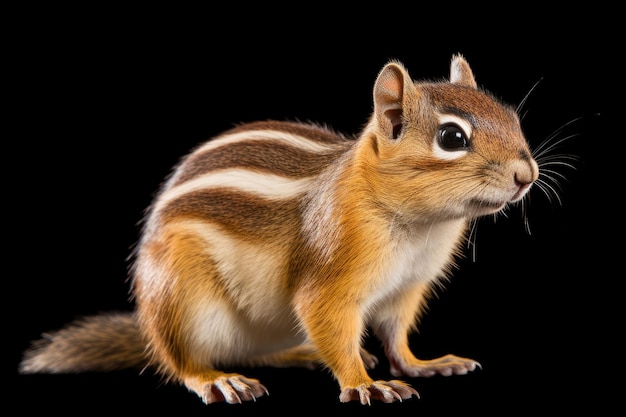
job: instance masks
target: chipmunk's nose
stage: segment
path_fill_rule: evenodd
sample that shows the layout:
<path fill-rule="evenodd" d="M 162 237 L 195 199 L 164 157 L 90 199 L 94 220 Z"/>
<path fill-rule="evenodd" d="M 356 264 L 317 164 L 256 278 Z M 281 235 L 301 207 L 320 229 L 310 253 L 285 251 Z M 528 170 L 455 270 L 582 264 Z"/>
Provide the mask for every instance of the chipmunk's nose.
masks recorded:
<path fill-rule="evenodd" d="M 527 187 L 531 185 L 538 177 L 539 172 L 537 162 L 532 158 L 527 161 L 519 161 L 514 164 L 514 180 L 517 185 Z"/>
<path fill-rule="evenodd" d="M 516 161 L 513 165 L 513 175 L 514 183 L 518 188 L 512 199 L 516 200 L 522 197 L 530 187 L 533 182 L 537 180 L 539 174 L 538 165 L 534 159 L 530 158 L 528 161 Z"/>
<path fill-rule="evenodd" d="M 521 187 L 528 187 L 533 181 L 531 176 L 524 174 L 526 173 L 520 173 L 519 171 L 514 173 L 514 180 L 516 184 L 517 185 Z"/>

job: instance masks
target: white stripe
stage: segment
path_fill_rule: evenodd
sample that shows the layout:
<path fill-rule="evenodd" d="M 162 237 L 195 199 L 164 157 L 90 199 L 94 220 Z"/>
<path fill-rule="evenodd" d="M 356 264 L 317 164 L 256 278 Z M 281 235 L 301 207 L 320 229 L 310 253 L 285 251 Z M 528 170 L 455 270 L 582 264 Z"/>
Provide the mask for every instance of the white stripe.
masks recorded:
<path fill-rule="evenodd" d="M 233 168 L 213 172 L 200 176 L 176 186 L 164 192 L 160 197 L 154 210 L 159 211 L 170 202 L 188 193 L 213 188 L 235 188 L 243 192 L 255 194 L 270 199 L 288 199 L 305 192 L 309 189 L 312 178 L 291 179 L 286 177 L 270 174 L 259 173 L 239 168 Z"/>
<path fill-rule="evenodd" d="M 253 141 L 274 140 L 308 151 L 316 153 L 331 151 L 340 147 L 334 144 L 325 144 L 310 140 L 304 137 L 284 132 L 271 130 L 254 130 L 230 134 L 218 137 L 215 139 L 207 142 L 196 150 L 195 153 L 203 152 L 234 143 L 244 141 Z"/>

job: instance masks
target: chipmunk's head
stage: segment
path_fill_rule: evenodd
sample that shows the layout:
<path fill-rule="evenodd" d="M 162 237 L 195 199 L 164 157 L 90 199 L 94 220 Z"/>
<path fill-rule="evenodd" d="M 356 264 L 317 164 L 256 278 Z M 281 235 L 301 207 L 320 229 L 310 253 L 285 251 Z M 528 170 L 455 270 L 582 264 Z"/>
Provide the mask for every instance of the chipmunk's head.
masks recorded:
<path fill-rule="evenodd" d="M 475 217 L 498 212 L 508 204 L 520 201 L 539 176 L 538 167 L 525 140 L 516 111 L 490 94 L 478 88 L 471 68 L 462 56 L 457 55 L 452 58 L 449 80 L 437 82 L 414 82 L 400 62 L 390 62 L 380 72 L 374 87 L 374 113 L 369 126 L 374 132 L 372 145 L 376 170 L 379 175 L 381 191 L 390 207 L 396 206 L 400 215 L 439 218 Z"/>

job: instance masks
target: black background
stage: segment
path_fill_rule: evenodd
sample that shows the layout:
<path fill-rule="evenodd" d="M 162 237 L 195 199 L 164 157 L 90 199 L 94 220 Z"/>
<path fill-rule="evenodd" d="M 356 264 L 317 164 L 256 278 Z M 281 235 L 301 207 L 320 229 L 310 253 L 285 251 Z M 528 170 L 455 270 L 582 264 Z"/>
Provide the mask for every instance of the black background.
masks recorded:
<path fill-rule="evenodd" d="M 621 224 L 613 177 L 608 172 L 610 154 L 622 151 L 623 123 L 607 116 L 608 104 L 621 100 L 617 92 L 623 76 L 612 56 L 619 53 L 607 10 L 567 16 L 530 16 L 517 26 L 505 16 L 480 19 L 462 13 L 424 16 L 391 9 L 365 17 L 337 16 L 335 11 L 285 10 L 266 14 L 241 7 L 236 11 L 106 10 L 42 10 L 15 13 L 8 51 L 10 107 L 6 112 L 9 129 L 5 151 L 5 282 L 10 291 L 4 293 L 10 357 L 7 373 L 10 390 L 3 403 L 23 413 L 63 412 L 70 416 L 98 412 L 174 412 L 178 415 L 250 415 L 262 412 L 342 412 L 348 414 L 432 415 L 458 412 L 511 414 L 522 411 L 606 410 L 614 396 L 610 375 L 624 368 L 615 354 L 619 335 L 617 291 Z M 395 404 L 339 404 L 339 389 L 329 372 L 294 369 L 244 369 L 246 375 L 260 379 L 271 393 L 252 404 L 207 406 L 181 386 L 163 384 L 156 376 L 129 371 L 107 374 L 17 376 L 17 364 L 30 341 L 78 316 L 115 309 L 129 309 L 126 259 L 139 234 L 137 223 L 169 169 L 192 147 L 236 123 L 269 118 L 319 121 L 349 134 L 358 132 L 372 110 L 371 91 L 377 73 L 390 58 L 402 61 L 416 80 L 448 77 L 450 57 L 459 51 L 469 60 L 479 84 L 516 106 L 539 80 L 524 107 L 523 127 L 532 147 L 566 124 L 556 139 L 571 136 L 555 153 L 577 155 L 576 169 L 561 168 L 560 204 L 548 200 L 538 188 L 532 189 L 526 213 L 532 232 L 526 233 L 521 210 L 511 210 L 508 216 L 479 221 L 476 241 L 449 284 L 432 303 L 419 332 L 410 339 L 416 355 L 426 358 L 452 353 L 475 358 L 484 368 L 469 375 L 409 380 L 422 397 Z M 382 360 L 373 377 L 389 379 L 388 365 L 376 340 L 365 341 Z M 476 36 L 474 28 L 488 29 Z"/>

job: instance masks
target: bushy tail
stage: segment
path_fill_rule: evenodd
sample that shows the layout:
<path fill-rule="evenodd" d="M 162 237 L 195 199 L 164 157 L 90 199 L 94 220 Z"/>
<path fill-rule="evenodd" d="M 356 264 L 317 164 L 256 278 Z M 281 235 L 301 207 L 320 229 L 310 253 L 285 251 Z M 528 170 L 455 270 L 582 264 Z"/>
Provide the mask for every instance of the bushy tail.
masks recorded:
<path fill-rule="evenodd" d="M 130 312 L 116 312 L 85 317 L 70 323 L 65 327 L 54 332 L 42 334 L 43 338 L 33 342 L 29 349 L 25 351 L 23 359 L 19 365 L 19 372 L 23 374 L 42 373 L 75 373 L 91 371 L 100 371 L 104 372 L 132 368 L 144 368 L 147 364 L 146 345 L 143 339 L 134 313 Z"/>

